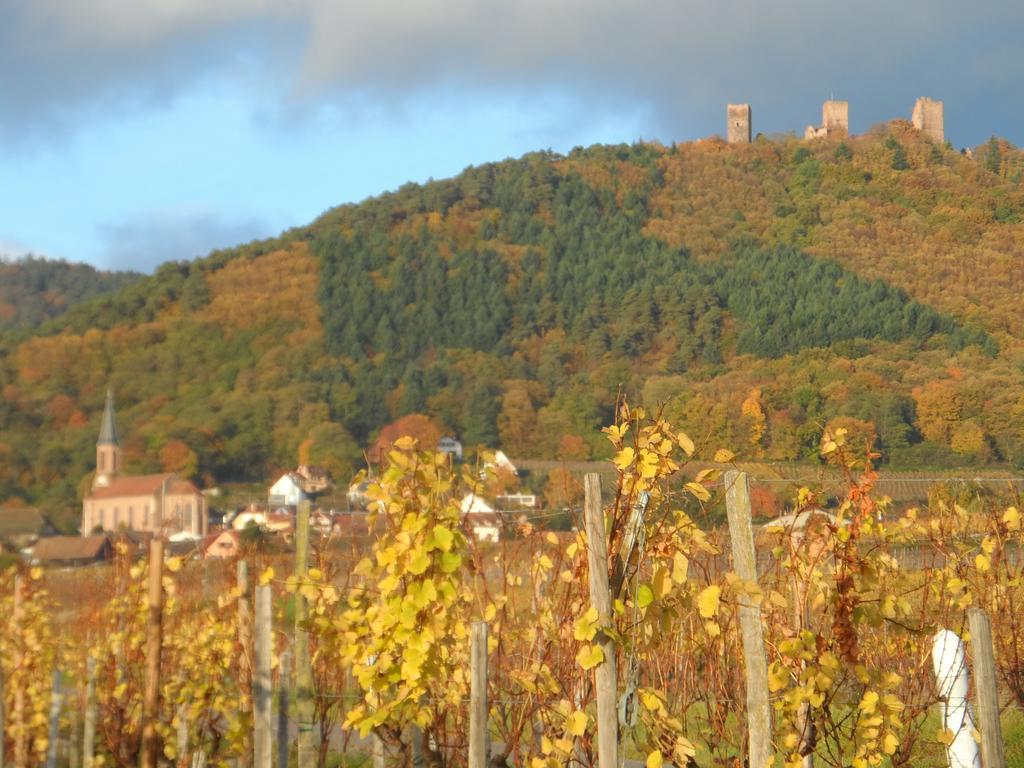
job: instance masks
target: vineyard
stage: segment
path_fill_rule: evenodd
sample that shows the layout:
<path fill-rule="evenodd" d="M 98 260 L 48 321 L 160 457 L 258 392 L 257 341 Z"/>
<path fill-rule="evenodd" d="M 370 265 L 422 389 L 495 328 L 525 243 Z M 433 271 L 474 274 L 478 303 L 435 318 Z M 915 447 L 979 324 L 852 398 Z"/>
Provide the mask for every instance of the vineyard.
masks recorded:
<path fill-rule="evenodd" d="M 821 455 L 846 477 L 845 494 L 832 505 L 812 488 L 801 489 L 777 524 L 751 528 L 748 477 L 708 467 L 686 482 L 678 470 L 697 458 L 692 440 L 663 419 L 623 405 L 617 424 L 603 430 L 614 448 L 615 486 L 589 475 L 575 532 L 545 531 L 542 519 L 522 518 L 499 544 L 476 542 L 463 529 L 458 500 L 467 492 L 484 492 L 492 478 L 400 438 L 371 484 L 371 532 L 360 541 L 308 540 L 307 510 L 300 510 L 295 553 L 251 553 L 235 564 L 163 557 L 159 541 L 141 561 L 122 551 L 114 566 L 65 572 L 16 567 L 1 574 L 3 764 L 17 766 L 326 766 L 343 765 L 442 766 L 614 767 L 624 760 L 647 766 L 946 766 L 946 746 L 963 736 L 981 740 L 986 768 L 1024 761 L 1024 625 L 1020 515 L 1016 506 L 988 499 L 938 499 L 930 508 L 899 511 L 875 489 L 871 455 L 838 430 L 823 437 Z M 940 629 L 955 631 L 968 648 L 975 712 L 953 732 L 933 666 L 933 640 Z M 724 495 L 730 526 L 704 530 L 693 521 Z M 733 456 L 724 449 L 707 458 L 727 468 Z"/>

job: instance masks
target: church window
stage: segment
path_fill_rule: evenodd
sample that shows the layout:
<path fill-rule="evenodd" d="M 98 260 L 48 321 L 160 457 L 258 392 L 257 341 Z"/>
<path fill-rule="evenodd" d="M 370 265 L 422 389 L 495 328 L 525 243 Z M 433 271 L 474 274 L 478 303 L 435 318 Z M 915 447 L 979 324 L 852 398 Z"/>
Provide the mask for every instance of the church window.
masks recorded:
<path fill-rule="evenodd" d="M 102 472 L 105 468 L 105 452 L 101 450 L 98 455 L 98 469 Z"/>

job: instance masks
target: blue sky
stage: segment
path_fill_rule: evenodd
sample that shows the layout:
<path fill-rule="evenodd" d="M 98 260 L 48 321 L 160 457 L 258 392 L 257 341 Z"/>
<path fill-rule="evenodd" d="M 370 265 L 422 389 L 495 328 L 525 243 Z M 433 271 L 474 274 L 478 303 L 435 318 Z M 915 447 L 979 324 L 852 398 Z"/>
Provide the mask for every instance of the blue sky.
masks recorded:
<path fill-rule="evenodd" d="M 414 181 L 451 176 L 466 166 L 541 149 L 648 139 L 683 141 L 723 132 L 725 103 L 745 100 L 753 105 L 755 132 L 800 131 L 820 116 L 820 102 L 831 94 L 849 100 L 854 132 L 893 117 L 908 117 L 917 95 L 945 99 L 947 137 L 957 146 L 974 146 L 994 134 L 1024 142 L 1024 105 L 1019 96 L 1024 5 L 999 1 L 965 5 L 945 0 L 868 1 L 842 5 L 804 0 L 755 1 L 605 0 L 377 0 L 372 5 L 323 0 L 11 0 L 0 3 L 0 254 L 34 253 L 113 268 L 151 269 L 164 260 L 189 258 L 306 223 L 326 209 Z"/>

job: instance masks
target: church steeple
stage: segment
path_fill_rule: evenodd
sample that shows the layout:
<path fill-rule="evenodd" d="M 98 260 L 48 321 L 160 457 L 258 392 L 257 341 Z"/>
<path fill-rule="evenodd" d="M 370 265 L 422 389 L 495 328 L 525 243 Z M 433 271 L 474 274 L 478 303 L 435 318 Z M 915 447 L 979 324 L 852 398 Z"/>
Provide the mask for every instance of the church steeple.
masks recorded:
<path fill-rule="evenodd" d="M 119 440 L 116 425 L 114 410 L 114 400 L 112 391 L 108 389 L 106 399 L 96 451 L 96 471 L 93 486 L 98 487 L 107 486 L 119 474 L 121 461 Z"/>

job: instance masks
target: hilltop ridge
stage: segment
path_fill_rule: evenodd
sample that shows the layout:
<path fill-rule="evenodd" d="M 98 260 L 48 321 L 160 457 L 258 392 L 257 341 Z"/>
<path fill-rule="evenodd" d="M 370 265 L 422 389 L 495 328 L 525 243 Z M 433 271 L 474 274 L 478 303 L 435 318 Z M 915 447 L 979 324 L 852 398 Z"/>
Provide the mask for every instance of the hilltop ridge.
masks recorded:
<path fill-rule="evenodd" d="M 924 138 L 906 121 L 896 121 L 859 137 L 756 140 L 745 146 L 710 140 L 666 147 L 650 144 L 590 147 L 563 156 L 545 152 L 471 168 L 452 179 L 408 186 L 360 203 L 341 206 L 277 238 L 216 252 L 201 261 L 171 263 L 116 293 L 79 305 L 25 337 L 0 339 L 0 494 L 54 504 L 73 503 L 87 471 L 106 386 L 116 389 L 126 433 L 125 462 L 133 471 L 190 471 L 201 480 L 258 479 L 303 457 L 347 473 L 383 424 L 420 412 L 470 445 L 502 446 L 510 455 L 599 459 L 608 450 L 598 428 L 610 421 L 617 396 L 664 406 L 673 419 L 710 446 L 727 445 L 751 460 L 814 460 L 822 427 L 842 422 L 857 436 L 876 433 L 883 460 L 899 467 L 1024 462 L 1024 322 L 1015 308 L 1024 238 L 1024 157 L 1006 142 L 993 140 L 969 158 Z"/>

